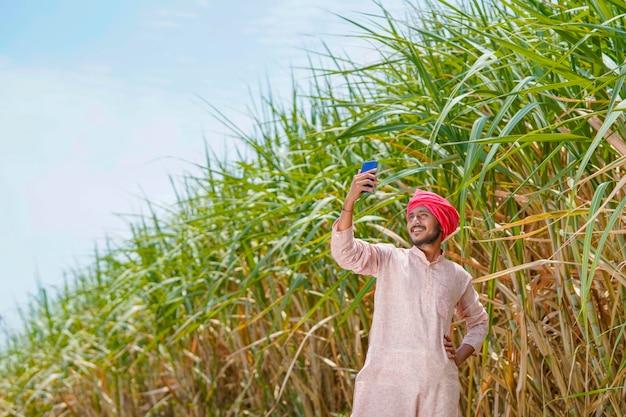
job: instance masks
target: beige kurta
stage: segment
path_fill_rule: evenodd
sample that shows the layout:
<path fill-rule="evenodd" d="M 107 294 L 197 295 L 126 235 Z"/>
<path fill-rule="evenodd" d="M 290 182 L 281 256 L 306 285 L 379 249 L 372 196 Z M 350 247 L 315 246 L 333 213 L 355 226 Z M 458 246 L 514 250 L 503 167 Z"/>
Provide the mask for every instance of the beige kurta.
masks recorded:
<path fill-rule="evenodd" d="M 463 342 L 472 346 L 478 353 L 488 331 L 488 317 L 471 283 L 471 276 L 459 265 L 441 256 L 432 263 L 427 260 L 423 252 L 416 247 L 405 249 L 388 244 L 371 244 L 355 238 L 353 228 L 338 232 L 335 224 L 332 231 L 331 247 L 332 255 L 340 266 L 359 274 L 376 276 L 373 319 L 369 336 L 369 347 L 364 365 L 356 379 L 352 417 L 374 417 L 457 416 L 460 391 L 457 368 L 453 360 L 448 359 L 444 347 L 444 334 L 449 334 L 453 312 L 466 321 L 467 332 Z"/>

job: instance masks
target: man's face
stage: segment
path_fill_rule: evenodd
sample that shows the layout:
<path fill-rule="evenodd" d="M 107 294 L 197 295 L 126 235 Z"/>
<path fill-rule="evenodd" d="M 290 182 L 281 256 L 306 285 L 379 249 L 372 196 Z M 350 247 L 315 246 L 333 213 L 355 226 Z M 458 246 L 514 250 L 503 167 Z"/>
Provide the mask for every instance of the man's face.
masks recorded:
<path fill-rule="evenodd" d="M 420 247 L 420 246 L 435 243 L 441 234 L 441 228 L 437 219 L 425 206 L 417 206 L 408 214 L 407 223 L 407 229 L 411 241 L 415 246 Z"/>

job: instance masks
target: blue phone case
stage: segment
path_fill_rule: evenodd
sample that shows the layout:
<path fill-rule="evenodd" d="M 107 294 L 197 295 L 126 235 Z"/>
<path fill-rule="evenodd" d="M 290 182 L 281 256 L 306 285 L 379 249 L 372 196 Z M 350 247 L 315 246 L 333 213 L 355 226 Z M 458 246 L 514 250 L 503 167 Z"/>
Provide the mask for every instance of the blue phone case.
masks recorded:
<path fill-rule="evenodd" d="M 372 169 L 377 168 L 377 161 L 373 160 L 374 161 L 367 161 L 363 162 L 361 169 L 361 173 L 368 171 Z M 361 194 L 367 193 L 363 191 L 362 190 Z M 372 188 L 374 187 L 372 186 L 367 186 Z"/>
<path fill-rule="evenodd" d="M 377 161 L 373 160 L 375 161 L 369 161 L 363 162 L 361 169 L 361 172 L 365 172 L 375 168 L 377 168 Z"/>

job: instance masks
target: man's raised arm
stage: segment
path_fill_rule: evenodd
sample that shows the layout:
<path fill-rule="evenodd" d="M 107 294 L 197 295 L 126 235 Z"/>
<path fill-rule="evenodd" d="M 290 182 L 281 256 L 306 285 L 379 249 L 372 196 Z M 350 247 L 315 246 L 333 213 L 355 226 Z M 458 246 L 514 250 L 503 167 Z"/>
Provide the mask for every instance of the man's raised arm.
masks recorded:
<path fill-rule="evenodd" d="M 336 224 L 337 231 L 342 231 L 350 228 L 353 224 L 353 217 L 354 205 L 361 194 L 361 192 L 367 192 L 372 193 L 375 191 L 377 182 L 376 169 L 372 169 L 363 173 L 360 171 L 354 176 L 347 196 L 342 207 L 341 214 Z M 372 188 L 372 181 L 374 185 Z"/>

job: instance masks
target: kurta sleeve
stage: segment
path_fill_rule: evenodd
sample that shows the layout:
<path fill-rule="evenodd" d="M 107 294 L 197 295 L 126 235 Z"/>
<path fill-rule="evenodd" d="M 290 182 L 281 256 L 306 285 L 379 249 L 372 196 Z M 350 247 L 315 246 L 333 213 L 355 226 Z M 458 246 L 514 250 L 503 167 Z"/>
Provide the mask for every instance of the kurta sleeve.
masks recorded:
<path fill-rule="evenodd" d="M 467 332 L 462 342 L 473 347 L 475 353 L 479 352 L 482 345 L 487 335 L 489 327 L 488 315 L 480 301 L 478 294 L 475 290 L 470 280 L 456 308 L 456 314 L 466 322 Z"/>
<path fill-rule="evenodd" d="M 336 262 L 343 268 L 350 270 L 358 274 L 376 276 L 379 270 L 380 258 L 380 250 L 374 245 L 354 238 L 354 228 L 352 227 L 342 231 L 337 231 L 337 221 L 332 226 L 331 245 L 331 253 Z"/>

